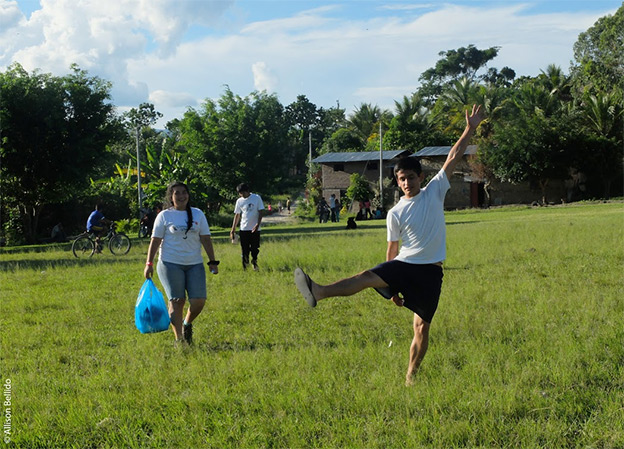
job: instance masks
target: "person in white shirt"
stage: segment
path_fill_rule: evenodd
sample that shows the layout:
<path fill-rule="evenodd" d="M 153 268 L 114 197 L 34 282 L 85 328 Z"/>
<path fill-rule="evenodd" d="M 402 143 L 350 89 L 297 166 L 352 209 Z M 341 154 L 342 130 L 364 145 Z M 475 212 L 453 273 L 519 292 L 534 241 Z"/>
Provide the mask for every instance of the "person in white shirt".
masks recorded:
<path fill-rule="evenodd" d="M 207 219 L 201 210 L 190 206 L 190 194 L 187 186 L 180 182 L 175 182 L 168 186 L 165 198 L 165 209 L 158 214 L 154 223 L 144 271 L 145 278 L 151 278 L 153 274 L 153 259 L 160 248 L 157 268 L 158 276 L 169 300 L 169 313 L 174 334 L 177 342 L 185 342 L 189 344 L 193 342 L 193 321 L 201 313 L 207 297 L 206 276 L 201 249 L 203 248 L 209 259 L 208 265 L 211 272 L 217 275 L 219 262 L 215 257 Z M 189 307 L 184 322 L 182 318 L 187 294 L 189 301 Z"/>
<path fill-rule="evenodd" d="M 430 325 L 437 308 L 441 290 L 443 274 L 442 264 L 446 256 L 446 233 L 444 217 L 444 198 L 450 186 L 449 179 L 464 154 L 470 139 L 483 118 L 479 106 L 474 105 L 470 114 L 466 111 L 466 126 L 462 135 L 452 148 L 442 168 L 425 187 L 420 188 L 425 177 L 418 159 L 411 157 L 400 159 L 395 166 L 394 172 L 398 184 L 405 195 L 387 214 L 387 245 L 386 262 L 359 274 L 328 285 L 317 284 L 300 268 L 295 269 L 294 276 L 296 286 L 308 304 L 314 308 L 318 301 L 326 298 L 353 295 L 367 288 L 374 288 L 383 296 L 391 300 L 398 306 L 404 306 L 414 312 L 413 328 L 414 335 L 410 349 L 406 381 L 407 386 L 413 384 L 416 373 L 427 351 Z"/>
<path fill-rule="evenodd" d="M 239 197 L 236 202 L 235 206 L 233 223 L 230 234 L 230 239 L 234 242 L 236 229 L 240 223 L 240 228 L 239 237 L 241 248 L 242 266 L 245 271 L 250 261 L 249 257 L 251 254 L 251 261 L 254 271 L 258 271 L 258 257 L 260 245 L 260 227 L 263 215 L 264 206 L 260 196 L 251 192 L 247 184 L 242 183 L 237 186 L 237 190 Z"/>

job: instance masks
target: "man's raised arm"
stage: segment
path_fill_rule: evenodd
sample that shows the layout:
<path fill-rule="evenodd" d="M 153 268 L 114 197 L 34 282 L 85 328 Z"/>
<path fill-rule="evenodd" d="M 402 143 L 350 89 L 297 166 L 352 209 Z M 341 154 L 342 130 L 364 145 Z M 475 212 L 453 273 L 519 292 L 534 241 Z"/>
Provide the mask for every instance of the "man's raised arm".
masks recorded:
<path fill-rule="evenodd" d="M 480 108 L 482 106 L 473 105 L 472 111 L 470 115 L 468 114 L 468 110 L 466 110 L 466 127 L 462 135 L 452 148 L 450 151 L 443 167 L 449 180 L 455 168 L 463 156 L 471 138 L 476 129 L 483 119 Z"/>

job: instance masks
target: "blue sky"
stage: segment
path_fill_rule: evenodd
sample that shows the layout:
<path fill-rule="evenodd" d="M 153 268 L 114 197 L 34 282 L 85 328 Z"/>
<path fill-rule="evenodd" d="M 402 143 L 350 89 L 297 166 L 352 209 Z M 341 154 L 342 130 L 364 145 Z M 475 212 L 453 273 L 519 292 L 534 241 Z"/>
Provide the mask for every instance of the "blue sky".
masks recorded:
<path fill-rule="evenodd" d="M 363 103 L 371 103 L 392 111 L 394 102 L 418 89 L 418 77 L 439 59 L 438 52 L 474 44 L 479 48 L 500 47 L 499 55 L 488 66 L 500 68 L 508 65 L 519 75 L 535 76 L 553 62 L 567 72 L 573 57 L 573 45 L 579 34 L 594 24 L 599 17 L 616 12 L 623 2 L 610 0 L 492 1 L 413 1 L 353 0 L 347 1 L 301 0 L 18 0 L 0 0 L 0 70 L 17 61 L 28 70 L 38 69 L 58 75 L 66 74 L 74 62 L 91 73 L 113 82 L 113 100 L 121 112 L 146 101 L 152 102 L 165 116 L 159 125 L 181 116 L 189 107 L 198 108 L 206 98 L 216 99 L 223 94 L 226 84 L 236 95 L 245 96 L 257 89 L 276 94 L 282 104 L 287 105 L 303 93 L 319 107 L 333 107 L 338 102 L 348 113 Z"/>

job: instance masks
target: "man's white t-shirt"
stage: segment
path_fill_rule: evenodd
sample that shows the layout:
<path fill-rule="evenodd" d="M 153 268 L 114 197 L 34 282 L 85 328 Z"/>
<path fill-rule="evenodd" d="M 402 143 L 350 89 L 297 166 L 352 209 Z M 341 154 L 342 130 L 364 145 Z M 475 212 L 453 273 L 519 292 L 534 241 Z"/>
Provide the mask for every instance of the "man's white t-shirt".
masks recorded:
<path fill-rule="evenodd" d="M 241 214 L 240 229 L 242 231 L 250 231 L 258 224 L 259 218 L 259 211 L 264 210 L 264 206 L 261 197 L 251 192 L 247 198 L 239 197 L 237 201 L 236 201 L 234 213 L 237 214 Z"/>
<path fill-rule="evenodd" d="M 163 238 L 159 252 L 159 260 L 182 265 L 194 265 L 203 263 L 202 252 L 202 246 L 200 240 L 200 236 L 205 235 L 210 235 L 210 229 L 206 218 L 203 212 L 196 208 L 191 208 L 192 212 L 192 219 L 193 223 L 191 228 L 186 234 L 187 228 L 187 212 L 170 208 L 160 212 L 156 218 L 153 226 L 152 237 Z"/>
<path fill-rule="evenodd" d="M 444 197 L 451 186 L 445 172 L 442 168 L 431 181 L 415 197 L 408 199 L 404 197 L 390 210 L 387 216 L 387 241 L 401 241 L 399 253 L 395 260 L 413 264 L 428 264 L 442 262 L 446 256 L 446 233 L 444 213 Z"/>

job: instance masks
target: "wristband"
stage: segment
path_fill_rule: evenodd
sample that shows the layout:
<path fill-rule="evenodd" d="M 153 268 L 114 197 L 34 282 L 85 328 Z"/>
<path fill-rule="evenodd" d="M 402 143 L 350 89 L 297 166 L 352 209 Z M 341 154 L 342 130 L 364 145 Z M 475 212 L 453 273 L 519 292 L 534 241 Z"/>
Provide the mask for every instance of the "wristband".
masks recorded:
<path fill-rule="evenodd" d="M 211 265 L 218 266 L 220 263 L 220 261 L 218 260 L 212 260 L 214 261 L 210 261 L 206 264 Z"/>
<path fill-rule="evenodd" d="M 146 265 L 149 266 L 153 266 L 153 262 L 146 262 Z"/>

